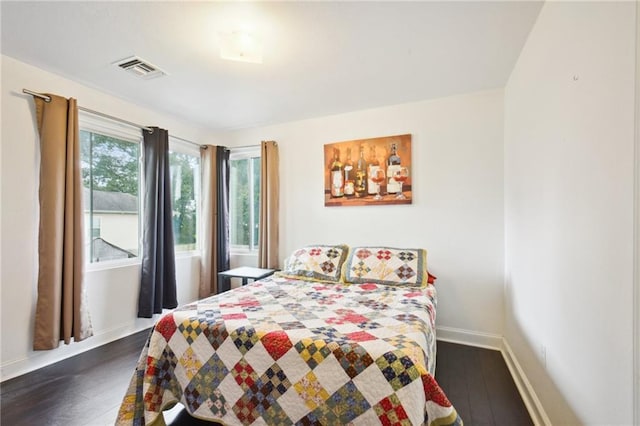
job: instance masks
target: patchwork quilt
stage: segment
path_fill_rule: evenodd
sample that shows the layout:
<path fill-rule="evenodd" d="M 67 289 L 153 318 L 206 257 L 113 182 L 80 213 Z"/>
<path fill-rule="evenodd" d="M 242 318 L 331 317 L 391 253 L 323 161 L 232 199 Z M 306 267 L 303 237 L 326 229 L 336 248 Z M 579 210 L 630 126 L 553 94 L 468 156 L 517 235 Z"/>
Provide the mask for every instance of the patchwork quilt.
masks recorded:
<path fill-rule="evenodd" d="M 177 309 L 158 320 L 143 350 L 118 414 L 116 425 L 134 425 L 165 424 L 161 412 L 180 401 L 192 416 L 231 425 L 461 425 L 462 421 L 433 377 L 435 365 L 435 287 L 407 288 L 370 283 L 345 285 L 309 282 L 279 277 L 271 277 Z"/>

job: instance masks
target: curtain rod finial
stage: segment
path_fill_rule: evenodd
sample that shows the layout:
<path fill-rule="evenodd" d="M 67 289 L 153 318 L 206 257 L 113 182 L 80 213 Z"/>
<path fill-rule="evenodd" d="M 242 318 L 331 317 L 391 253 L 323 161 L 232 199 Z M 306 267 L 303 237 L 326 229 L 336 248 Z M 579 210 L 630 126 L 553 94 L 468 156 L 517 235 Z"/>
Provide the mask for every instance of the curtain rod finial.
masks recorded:
<path fill-rule="evenodd" d="M 51 97 L 47 95 L 39 93 L 23 88 L 22 91 L 23 93 L 31 95 L 35 97 L 37 97 L 44 100 L 44 101 L 48 103 L 51 102 Z"/>

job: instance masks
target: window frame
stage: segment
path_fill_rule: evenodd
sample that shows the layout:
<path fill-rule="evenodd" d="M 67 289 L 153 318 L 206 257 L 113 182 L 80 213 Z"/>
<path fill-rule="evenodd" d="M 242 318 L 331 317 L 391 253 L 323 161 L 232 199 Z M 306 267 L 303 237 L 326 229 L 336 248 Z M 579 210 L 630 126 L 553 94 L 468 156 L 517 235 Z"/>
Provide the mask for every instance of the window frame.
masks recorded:
<path fill-rule="evenodd" d="M 254 168 L 252 159 L 256 158 L 261 159 L 261 149 L 260 145 L 237 148 L 230 147 L 230 151 L 229 162 L 239 160 L 249 159 L 249 171 L 248 176 L 250 176 L 249 181 L 250 195 L 250 204 L 249 209 L 250 223 L 259 227 L 259 217 L 256 218 L 254 213 L 255 209 L 255 205 L 253 205 L 255 186 L 253 176 Z M 256 255 L 258 252 L 258 244 L 253 244 L 255 233 L 255 226 L 250 226 L 250 235 L 249 240 L 250 242 L 248 246 L 242 245 L 235 245 L 231 243 L 231 237 L 229 248 L 230 254 L 239 255 Z M 230 230 L 232 217 L 230 208 L 229 216 L 230 222 Z M 258 228 L 257 232 L 261 231 Z"/>
<path fill-rule="evenodd" d="M 101 217 L 97 217 L 91 216 L 91 220 L 90 229 L 89 233 L 91 238 L 101 237 L 101 225 L 102 219 Z M 97 232 L 98 231 L 97 235 L 94 235 L 97 228 Z"/>

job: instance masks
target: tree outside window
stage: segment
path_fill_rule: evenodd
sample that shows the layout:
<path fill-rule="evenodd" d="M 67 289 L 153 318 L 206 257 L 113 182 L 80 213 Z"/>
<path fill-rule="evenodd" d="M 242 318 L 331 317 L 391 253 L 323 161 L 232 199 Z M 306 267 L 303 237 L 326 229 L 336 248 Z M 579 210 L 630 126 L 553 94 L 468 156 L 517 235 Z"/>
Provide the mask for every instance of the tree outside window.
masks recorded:
<path fill-rule="evenodd" d="M 230 161 L 230 235 L 231 245 L 233 249 L 256 250 L 258 245 L 259 231 L 260 170 L 261 163 L 259 153 L 254 151 L 247 153 L 234 154 L 233 149 Z"/>
<path fill-rule="evenodd" d="M 197 197 L 199 186 L 198 175 L 199 177 L 199 156 L 176 152 L 170 152 L 170 159 L 171 181 L 174 238 L 174 243 L 177 251 L 193 250 L 197 248 L 197 212 L 198 208 Z"/>

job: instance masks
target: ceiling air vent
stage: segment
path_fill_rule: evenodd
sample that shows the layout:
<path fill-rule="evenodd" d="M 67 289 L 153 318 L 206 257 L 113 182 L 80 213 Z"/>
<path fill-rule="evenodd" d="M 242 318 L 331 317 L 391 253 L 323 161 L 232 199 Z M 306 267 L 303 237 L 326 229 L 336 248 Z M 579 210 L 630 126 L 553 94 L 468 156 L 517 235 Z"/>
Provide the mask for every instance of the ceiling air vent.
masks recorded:
<path fill-rule="evenodd" d="M 116 62 L 113 64 L 134 75 L 140 78 L 147 79 L 156 78 L 167 74 L 158 67 L 138 57 L 134 56 L 132 57 L 126 58 Z"/>

